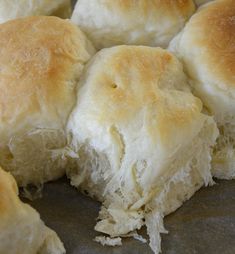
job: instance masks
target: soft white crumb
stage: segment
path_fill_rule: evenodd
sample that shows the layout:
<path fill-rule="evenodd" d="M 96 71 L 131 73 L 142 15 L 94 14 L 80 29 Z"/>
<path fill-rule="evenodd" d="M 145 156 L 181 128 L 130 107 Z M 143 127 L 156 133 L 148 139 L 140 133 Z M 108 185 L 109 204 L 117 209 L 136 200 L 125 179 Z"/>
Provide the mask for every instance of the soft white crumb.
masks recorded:
<path fill-rule="evenodd" d="M 102 236 L 99 236 L 95 237 L 94 241 L 95 241 L 103 245 L 104 247 L 104 245 L 111 246 L 120 246 L 122 245 L 122 241 L 120 237 L 113 238 Z"/>
<path fill-rule="evenodd" d="M 133 235 L 133 238 L 143 243 L 147 243 L 147 240 L 143 237 L 137 233 Z"/>
<path fill-rule="evenodd" d="M 134 239 L 139 241 L 143 243 L 147 243 L 147 240 L 139 234 L 138 234 L 136 230 L 134 231 L 124 235 L 121 236 L 124 237 L 133 237 Z"/>

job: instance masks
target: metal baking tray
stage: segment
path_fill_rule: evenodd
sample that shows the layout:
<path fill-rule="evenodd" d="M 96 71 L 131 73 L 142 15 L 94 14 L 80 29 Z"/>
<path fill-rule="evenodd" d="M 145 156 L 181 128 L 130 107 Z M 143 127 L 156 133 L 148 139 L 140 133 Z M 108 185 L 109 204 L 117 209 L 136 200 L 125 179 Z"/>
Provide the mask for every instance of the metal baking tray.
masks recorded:
<path fill-rule="evenodd" d="M 219 181 L 214 186 L 200 189 L 194 196 L 175 212 L 165 218 L 165 226 L 169 234 L 162 234 L 162 254 L 235 254 L 235 180 L 231 181 Z M 148 245 L 136 240 L 130 238 L 123 240 L 123 245 L 118 247 L 104 247 L 93 241 L 94 237 L 100 234 L 94 231 L 94 228 L 100 205 L 99 203 L 80 193 L 74 188 L 70 186 L 68 181 L 65 178 L 58 181 L 45 184 L 42 198 L 31 201 L 23 199 L 29 203 L 40 212 L 41 216 L 45 223 L 57 232 L 64 244 L 68 254 L 153 254 Z M 144 229 L 140 233 L 145 235 Z"/>

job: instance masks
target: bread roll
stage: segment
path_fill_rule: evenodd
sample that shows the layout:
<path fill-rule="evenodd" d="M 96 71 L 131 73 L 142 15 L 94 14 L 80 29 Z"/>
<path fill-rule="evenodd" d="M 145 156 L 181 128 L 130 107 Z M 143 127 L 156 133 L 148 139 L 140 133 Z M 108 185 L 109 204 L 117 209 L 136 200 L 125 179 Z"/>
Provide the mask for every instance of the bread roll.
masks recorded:
<path fill-rule="evenodd" d="M 214 150 L 213 165 L 213 173 L 216 177 L 228 179 L 235 177 L 235 85 L 235 0 L 221 0 L 215 1 L 201 8 L 199 12 L 193 16 L 181 34 L 172 41 L 170 48 L 182 59 L 186 71 L 191 79 L 191 83 L 194 90 L 195 94 L 201 98 L 209 114 L 214 115 L 220 130 L 220 135 L 216 146 Z"/>
<path fill-rule="evenodd" d="M 121 44 L 131 44 L 138 45 L 159 46 L 166 47 L 174 35 L 177 34 L 184 25 L 187 20 L 194 12 L 195 8 L 193 0 L 150 0 L 152 1 L 140 0 L 78 0 L 72 15 L 72 21 L 80 27 L 88 36 L 93 42 L 97 49 L 108 47 Z"/>
<path fill-rule="evenodd" d="M 71 7 L 70 0 L 16 0 L 0 0 L 0 23 L 3 23 L 9 20 L 18 18 L 22 17 L 40 15 L 58 15 L 59 17 L 68 18 L 70 15 L 71 11 Z"/>
<path fill-rule="evenodd" d="M 39 214 L 30 206 L 21 202 L 18 196 L 18 189 L 15 180 L 9 173 L 5 172 L 0 167 L 0 253 L 3 254 L 62 254 L 66 252 L 63 245 L 56 233 L 47 227 L 45 225 L 40 218 Z"/>
<path fill-rule="evenodd" d="M 160 237 L 159 233 L 164 232 L 162 224 L 162 217 L 178 208 L 182 203 L 193 195 L 202 185 L 206 185 L 212 182 L 210 170 L 210 148 L 214 143 L 217 136 L 217 128 L 212 118 L 201 113 L 202 107 L 202 102 L 191 94 L 181 65 L 173 55 L 162 49 L 140 46 L 117 46 L 112 48 L 101 50 L 88 65 L 81 79 L 76 105 L 70 116 L 67 130 L 71 140 L 71 145 L 78 155 L 78 169 L 69 168 L 67 173 L 71 180 L 72 185 L 76 186 L 103 202 L 103 207 L 100 213 L 100 220 L 94 228 L 98 231 L 108 234 L 113 237 L 126 234 L 146 224 L 150 238 L 150 245 L 156 254 L 160 249 Z"/>
<path fill-rule="evenodd" d="M 94 48 L 79 29 L 74 25 L 67 21 L 54 17 L 38 17 L 30 17 L 14 20 L 0 25 L 0 165 L 5 169 L 14 175 L 19 185 L 24 186 L 30 183 L 37 185 L 43 182 L 57 178 L 64 174 L 64 170 L 65 160 L 63 156 L 65 152 L 66 140 L 64 133 L 64 128 L 67 122 L 68 117 L 76 100 L 75 92 L 77 83 L 84 65 L 89 59 L 94 52 Z"/>

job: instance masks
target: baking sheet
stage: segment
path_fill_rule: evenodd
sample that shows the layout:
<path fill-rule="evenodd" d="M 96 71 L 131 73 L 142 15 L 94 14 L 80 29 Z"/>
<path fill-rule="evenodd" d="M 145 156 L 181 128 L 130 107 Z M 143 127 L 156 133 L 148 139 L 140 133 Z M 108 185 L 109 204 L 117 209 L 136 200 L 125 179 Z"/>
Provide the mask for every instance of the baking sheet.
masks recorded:
<path fill-rule="evenodd" d="M 235 254 L 235 180 L 233 181 L 220 181 L 215 185 L 211 187 L 201 189 L 188 201 L 174 213 L 165 218 L 165 226 L 169 233 L 162 235 L 162 254 Z M 46 224 L 56 231 L 65 245 L 68 254 L 153 254 L 148 245 L 133 239 L 123 239 L 123 246 L 117 247 L 104 247 L 92 240 L 100 233 L 94 231 L 95 219 L 97 217 L 100 205 L 99 203 L 79 193 L 75 188 L 71 187 L 65 178 L 55 182 L 45 184 L 43 192 L 43 197 L 32 202 L 24 199 L 40 212 L 42 218 Z M 140 233 L 145 234 L 144 230 Z"/>

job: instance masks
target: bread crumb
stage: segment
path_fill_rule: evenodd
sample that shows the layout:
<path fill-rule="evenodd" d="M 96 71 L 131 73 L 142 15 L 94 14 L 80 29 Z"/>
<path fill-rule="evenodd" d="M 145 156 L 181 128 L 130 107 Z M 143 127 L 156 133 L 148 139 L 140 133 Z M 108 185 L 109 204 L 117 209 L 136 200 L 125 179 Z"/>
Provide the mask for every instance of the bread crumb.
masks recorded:
<path fill-rule="evenodd" d="M 122 241 L 120 237 L 111 238 L 109 237 L 102 236 L 98 236 L 96 237 L 95 237 L 94 241 L 95 241 L 103 245 L 103 246 L 107 245 L 108 246 L 120 246 L 122 245 Z"/>

